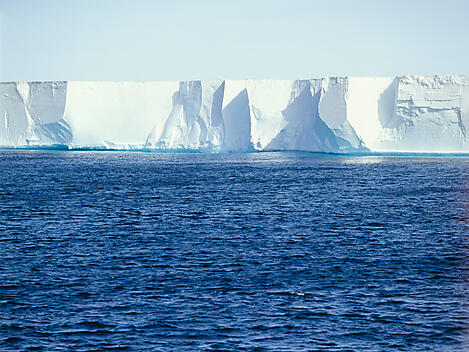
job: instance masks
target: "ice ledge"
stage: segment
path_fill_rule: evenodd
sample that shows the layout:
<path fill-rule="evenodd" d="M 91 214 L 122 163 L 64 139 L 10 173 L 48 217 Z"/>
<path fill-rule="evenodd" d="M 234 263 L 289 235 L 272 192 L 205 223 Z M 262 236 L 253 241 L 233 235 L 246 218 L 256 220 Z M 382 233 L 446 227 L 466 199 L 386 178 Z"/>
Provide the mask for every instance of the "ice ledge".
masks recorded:
<path fill-rule="evenodd" d="M 53 147 L 59 145 L 69 148 L 128 150 L 192 151 L 278 151 L 289 150 L 336 153 L 391 152 L 469 152 L 468 138 L 469 112 L 469 78 L 465 76 L 438 75 L 430 77 L 408 75 L 386 78 L 340 77 L 299 80 L 188 81 L 182 82 L 0 82 L 0 145 L 6 147 Z"/>

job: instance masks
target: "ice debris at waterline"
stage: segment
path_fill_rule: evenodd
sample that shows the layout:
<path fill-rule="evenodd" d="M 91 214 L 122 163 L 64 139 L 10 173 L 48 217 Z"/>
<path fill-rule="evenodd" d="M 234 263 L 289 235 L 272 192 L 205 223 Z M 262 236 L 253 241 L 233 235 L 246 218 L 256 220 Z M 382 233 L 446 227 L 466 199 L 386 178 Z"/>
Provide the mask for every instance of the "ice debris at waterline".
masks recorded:
<path fill-rule="evenodd" d="M 0 147 L 41 147 L 58 145 L 70 148 L 230 151 L 251 151 L 288 150 L 342 153 L 366 151 L 387 152 L 469 152 L 467 129 L 469 125 L 469 76 L 402 76 L 393 78 L 336 77 L 306 80 L 222 80 L 175 82 L 0 82 Z"/>

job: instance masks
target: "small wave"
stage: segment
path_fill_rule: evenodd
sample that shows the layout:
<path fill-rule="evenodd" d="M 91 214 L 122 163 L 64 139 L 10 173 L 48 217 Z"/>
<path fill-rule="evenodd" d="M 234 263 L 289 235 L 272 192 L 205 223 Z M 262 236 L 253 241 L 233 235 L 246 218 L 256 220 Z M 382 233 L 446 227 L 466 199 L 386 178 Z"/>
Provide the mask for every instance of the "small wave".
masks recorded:
<path fill-rule="evenodd" d="M 50 145 L 12 146 L 0 146 L 0 150 L 28 150 L 32 151 L 36 150 L 63 151 L 86 151 L 131 152 L 138 152 L 162 154 L 277 154 L 283 156 L 306 157 L 406 157 L 439 158 L 458 157 L 465 158 L 469 157 L 469 153 L 465 152 L 415 152 L 411 151 L 387 152 L 360 151 L 342 152 L 300 151 L 302 150 L 277 150 L 261 151 L 253 150 L 238 152 L 234 152 L 210 148 L 191 148 L 169 149 L 158 149 L 148 148 L 142 145 L 91 145 L 71 145 L 54 144 Z"/>

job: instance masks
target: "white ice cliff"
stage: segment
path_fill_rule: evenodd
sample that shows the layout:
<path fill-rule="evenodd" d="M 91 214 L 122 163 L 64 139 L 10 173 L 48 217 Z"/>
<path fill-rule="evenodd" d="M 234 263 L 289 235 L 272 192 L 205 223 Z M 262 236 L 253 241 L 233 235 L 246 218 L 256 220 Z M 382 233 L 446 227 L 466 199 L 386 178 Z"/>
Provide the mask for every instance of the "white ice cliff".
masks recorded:
<path fill-rule="evenodd" d="M 196 149 L 205 148 L 209 149 L 218 148 L 223 145 L 224 139 L 224 128 L 222 112 L 222 106 L 225 81 L 190 81 L 180 83 L 178 91 L 174 93 L 172 98 L 173 106 L 170 114 L 163 124 L 159 120 L 152 130 L 146 141 L 145 147 L 150 148 L 179 149 Z"/>
<path fill-rule="evenodd" d="M 8 82 L 0 84 L 0 111 L 2 120 L 0 124 L 0 145 L 5 146 L 27 146 L 56 144 L 67 145 L 71 143 L 73 136 L 69 125 L 63 118 L 66 101 L 67 87 L 67 82 L 41 82 L 19 83 Z"/>
<path fill-rule="evenodd" d="M 0 147 L 18 147 L 63 146 L 71 148 L 92 148 L 170 150 L 239 151 L 295 150 L 340 153 L 368 151 L 387 152 L 469 152 L 469 76 L 402 76 L 390 78 L 338 77 L 306 80 L 266 80 L 159 82 L 0 82 Z"/>

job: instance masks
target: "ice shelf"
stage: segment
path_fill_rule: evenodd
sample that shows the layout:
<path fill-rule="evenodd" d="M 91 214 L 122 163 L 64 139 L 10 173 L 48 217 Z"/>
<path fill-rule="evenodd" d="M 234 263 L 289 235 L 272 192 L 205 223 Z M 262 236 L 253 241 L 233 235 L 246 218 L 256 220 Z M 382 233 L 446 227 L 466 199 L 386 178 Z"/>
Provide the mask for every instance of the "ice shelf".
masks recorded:
<path fill-rule="evenodd" d="M 469 152 L 468 134 L 469 122 L 469 77 L 444 75 L 429 77 L 407 75 L 387 78 L 343 77 L 297 80 L 225 80 L 169 82 L 0 82 L 0 147 L 14 147 L 63 146 L 69 148 L 97 148 L 163 150 L 245 151 L 290 150 L 341 153 L 369 151 L 386 152 Z"/>

